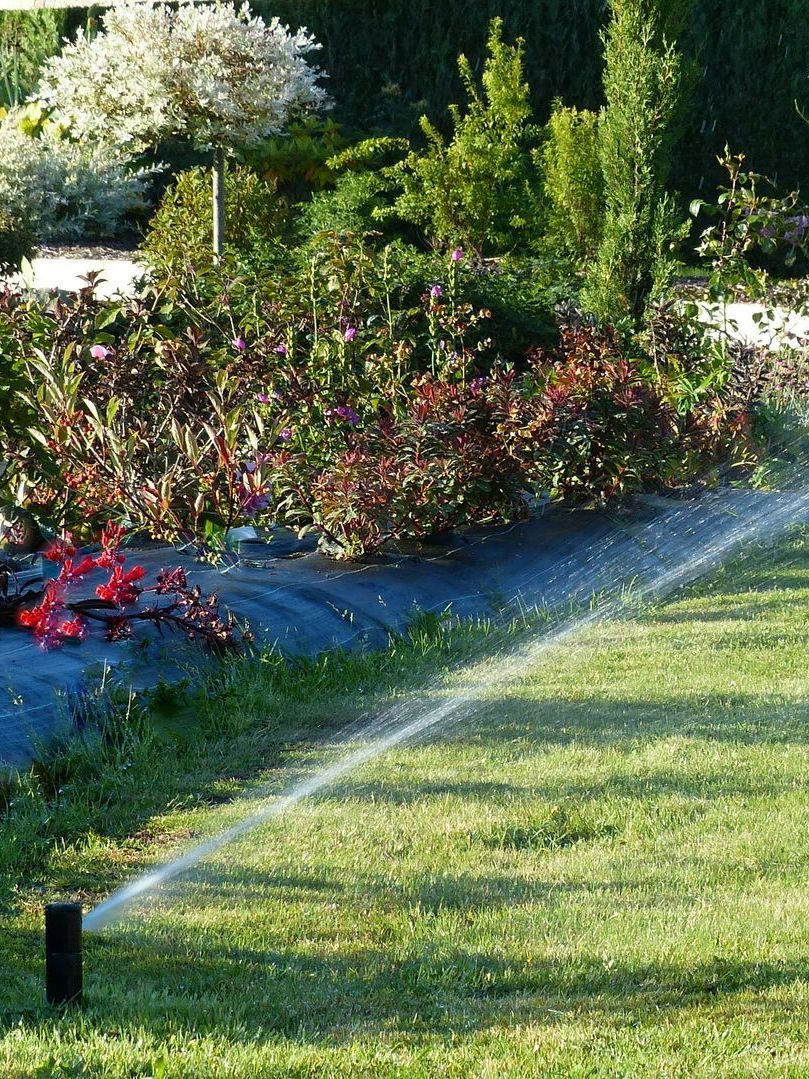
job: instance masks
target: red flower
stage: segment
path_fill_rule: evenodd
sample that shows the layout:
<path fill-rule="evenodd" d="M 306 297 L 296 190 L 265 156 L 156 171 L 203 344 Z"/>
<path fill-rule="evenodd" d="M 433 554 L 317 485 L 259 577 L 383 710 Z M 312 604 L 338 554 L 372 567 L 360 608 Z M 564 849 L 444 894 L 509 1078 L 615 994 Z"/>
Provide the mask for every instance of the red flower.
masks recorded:
<path fill-rule="evenodd" d="M 86 634 L 86 626 L 83 620 L 77 617 L 73 619 L 63 622 L 59 628 L 60 634 L 64 637 L 81 641 L 85 640 Z"/>
<path fill-rule="evenodd" d="M 64 558 L 58 579 L 62 582 L 66 583 L 84 576 L 98 567 L 98 560 L 90 556 L 84 556 L 78 564 L 74 566 L 71 558 Z"/>
<path fill-rule="evenodd" d="M 38 629 L 42 623 L 43 619 L 43 613 L 40 607 L 38 606 L 32 609 L 19 611 L 18 620 L 19 625 L 29 628 Z"/>
<path fill-rule="evenodd" d="M 42 552 L 43 557 L 54 562 L 62 562 L 67 558 L 71 558 L 76 554 L 76 549 L 70 542 L 69 534 L 65 539 L 56 539 L 50 542 Z"/>
<path fill-rule="evenodd" d="M 72 577 L 79 577 L 83 576 L 97 568 L 99 561 L 91 556 L 85 556 L 72 571 Z"/>
<path fill-rule="evenodd" d="M 141 566 L 136 566 L 124 573 L 120 565 L 116 565 L 108 581 L 97 587 L 96 594 L 99 598 L 120 607 L 135 603 L 142 590 L 133 583 L 141 579 L 145 576 L 145 569 Z"/>
<path fill-rule="evenodd" d="M 45 647 L 58 646 L 63 641 L 56 625 L 56 620 L 63 607 L 64 588 L 59 581 L 48 581 L 39 604 L 34 608 L 20 611 L 17 617 L 18 624 L 33 630 L 35 638 Z"/>

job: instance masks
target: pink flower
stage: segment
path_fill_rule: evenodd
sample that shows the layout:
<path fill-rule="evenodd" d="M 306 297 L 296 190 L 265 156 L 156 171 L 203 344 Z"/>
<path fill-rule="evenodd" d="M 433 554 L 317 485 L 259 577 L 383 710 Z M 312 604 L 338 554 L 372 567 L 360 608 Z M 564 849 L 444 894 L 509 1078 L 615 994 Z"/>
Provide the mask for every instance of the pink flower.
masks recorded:
<path fill-rule="evenodd" d="M 90 349 L 90 353 L 91 357 L 97 360 L 104 360 L 110 355 L 112 350 L 102 344 L 95 344 Z"/>
<path fill-rule="evenodd" d="M 293 434 L 293 430 L 288 427 L 284 427 L 279 433 L 278 438 L 282 441 L 288 441 L 292 438 Z"/>
<path fill-rule="evenodd" d="M 239 352 L 244 352 L 247 348 L 247 342 L 242 336 L 238 336 L 232 341 L 232 345 L 235 350 Z"/>
<path fill-rule="evenodd" d="M 268 394 L 261 392 L 256 395 L 257 403 L 263 404 L 267 404 L 270 402 L 270 398 Z"/>
<path fill-rule="evenodd" d="M 434 284 L 430 289 L 430 296 L 434 299 L 439 299 L 443 294 L 443 290 L 440 284 Z"/>
<path fill-rule="evenodd" d="M 451 260 L 456 263 L 461 261 L 464 256 L 464 252 L 462 248 L 457 248 L 452 251 L 451 256 Z"/>
<path fill-rule="evenodd" d="M 275 347 L 274 352 L 282 356 L 286 356 L 288 354 L 288 350 L 286 344 L 280 343 Z"/>
<path fill-rule="evenodd" d="M 357 329 L 352 326 L 348 326 L 344 332 L 344 340 L 347 342 L 352 342 L 356 337 L 357 333 Z"/>

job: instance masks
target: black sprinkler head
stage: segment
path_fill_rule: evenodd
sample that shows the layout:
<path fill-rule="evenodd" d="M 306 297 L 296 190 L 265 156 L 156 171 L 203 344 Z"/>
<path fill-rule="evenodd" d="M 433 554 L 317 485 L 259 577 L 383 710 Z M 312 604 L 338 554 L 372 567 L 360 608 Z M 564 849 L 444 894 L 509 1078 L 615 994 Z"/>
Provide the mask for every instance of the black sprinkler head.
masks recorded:
<path fill-rule="evenodd" d="M 82 907 L 80 903 L 49 903 L 45 908 L 46 995 L 48 1003 L 52 1005 L 62 1005 L 80 1002 L 83 988 L 82 969 Z"/>

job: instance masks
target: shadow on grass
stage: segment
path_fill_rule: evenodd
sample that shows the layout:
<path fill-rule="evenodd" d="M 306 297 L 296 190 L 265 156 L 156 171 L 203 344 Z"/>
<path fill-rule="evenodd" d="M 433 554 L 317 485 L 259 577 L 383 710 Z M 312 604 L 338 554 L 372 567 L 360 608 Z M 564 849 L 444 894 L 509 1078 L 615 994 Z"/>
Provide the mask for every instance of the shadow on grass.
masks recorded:
<path fill-rule="evenodd" d="M 655 738 L 684 738 L 745 744 L 806 744 L 809 739 L 809 697 L 755 695 L 736 692 L 707 693 L 695 691 L 693 695 L 627 699 L 583 696 L 575 700 L 552 698 L 508 696 L 494 704 L 485 701 L 470 718 L 472 730 L 467 732 L 462 721 L 445 733 L 447 742 L 462 743 L 466 737 L 476 745 L 508 748 L 510 740 L 518 740 L 522 752 L 531 742 L 538 748 L 574 743 L 595 746 L 624 744 L 628 752 Z"/>
<path fill-rule="evenodd" d="M 419 954 L 400 954 L 403 946 L 365 950 L 346 939 L 330 941 L 320 954 L 303 954 L 292 941 L 267 950 L 222 946 L 222 934 L 199 936 L 178 926 L 172 939 L 157 938 L 151 926 L 139 934 L 112 934 L 87 938 L 87 1021 L 100 1029 L 147 1030 L 162 1039 L 179 1026 L 196 1033 L 226 1032 L 235 1040 L 268 1040 L 280 1034 L 304 1042 L 357 1037 L 357 1031 L 425 1031 L 449 1036 L 456 1031 L 531 1020 L 546 1007 L 574 1019 L 589 1010 L 607 1018 L 689 1007 L 724 995 L 758 993 L 809 979 L 809 962 L 757 963 L 721 958 L 688 966 L 634 965 L 587 956 L 525 962 L 487 953 L 427 945 Z M 611 745 L 629 751 L 656 737 L 749 744 L 807 742 L 809 702 L 743 694 L 620 700 L 585 695 L 579 700 L 522 700 L 518 694 L 475 708 L 469 722 L 442 734 L 451 743 L 497 747 L 507 777 L 508 755 L 568 745 Z M 410 909 L 421 919 L 447 911 L 457 917 L 528 904 L 561 904 L 586 885 L 559 885 L 498 875 L 462 875 L 452 878 L 416 876 L 405 886 L 379 879 L 360 883 L 370 905 L 381 900 Z M 648 762 L 641 773 L 613 775 L 596 783 L 569 781 L 553 789 L 552 795 L 592 804 L 604 799 L 676 795 L 701 800 L 736 794 L 767 794 L 795 788 L 793 776 L 756 778 L 742 770 L 673 772 L 671 763 L 649 773 Z M 2 1025 L 7 1029 L 22 1019 L 43 1029 L 59 1023 L 42 1004 L 42 940 L 38 933 L 11 927 L 3 934 L 4 984 L 0 992 Z M 532 795 L 524 786 L 470 778 L 417 784 L 409 774 L 386 782 L 361 782 L 334 793 L 357 799 L 403 805 L 427 798 L 445 797 L 510 802 Z M 305 903 L 323 914 L 342 884 L 315 876 L 264 873 L 234 884 L 234 895 L 246 902 Z M 255 765 L 282 763 L 287 752 L 315 743 L 331 726 L 325 705 L 321 729 L 303 733 L 297 744 L 276 735 L 261 737 L 239 753 L 227 752 L 211 771 L 245 774 Z M 761 605 L 713 613 L 710 600 L 737 592 L 729 581 L 726 592 L 715 588 L 707 598 L 708 612 L 655 614 L 659 622 L 697 622 L 761 615 Z M 155 804 L 132 805 L 105 823 L 105 835 L 123 835 L 156 810 Z M 84 875 L 79 868 L 64 871 L 64 889 L 84 886 Z M 622 885 L 604 882 L 613 909 L 620 909 Z M 202 887 L 213 892 L 226 882 L 209 874 Z M 100 888 L 109 886 L 109 879 L 89 869 L 88 878 Z M 198 775 L 176 782 L 173 790 L 190 791 Z M 666 899 L 634 895 L 631 902 L 658 905 Z M 229 800 L 229 793 L 210 795 L 212 803 Z"/>
<path fill-rule="evenodd" d="M 711 602 L 717 600 L 717 594 L 713 593 L 699 609 L 684 609 L 678 604 L 656 610 L 653 615 L 654 623 L 663 625 L 697 623 L 730 622 L 745 622 L 758 619 L 784 611 L 786 600 L 784 596 L 766 600 L 748 598 L 747 593 L 731 606 L 716 606 Z M 807 581 L 801 586 L 796 582 L 792 587 L 797 591 L 802 591 L 805 595 L 807 588 Z M 767 589 L 756 589 L 756 595 L 766 594 Z M 781 588 L 780 579 L 769 591 Z M 730 598 L 735 598 L 735 592 L 723 593 Z"/>
<path fill-rule="evenodd" d="M 161 1040 L 184 1029 L 198 1037 L 209 1033 L 239 1041 L 266 1042 L 281 1035 L 303 1044 L 332 1043 L 391 1030 L 451 1036 L 459 1031 L 482 1030 L 500 1024 L 534 1020 L 546 1010 L 578 1022 L 585 1015 L 639 1020 L 741 994 L 760 994 L 809 979 L 809 962 L 751 962 L 719 957 L 690 965 L 628 964 L 589 956 L 517 962 L 487 953 L 442 947 L 397 959 L 383 950 L 344 950 L 339 954 L 316 956 L 289 949 L 190 949 L 182 938 L 169 942 L 113 935 L 88 939 L 86 951 L 86 1004 L 81 1013 L 55 1014 L 42 1003 L 42 963 L 29 961 L 24 981 L 29 994 L 24 1005 L 0 1010 L 0 1029 L 8 1030 L 20 1021 L 44 1031 L 75 1021 L 137 1037 L 145 1031 Z M 31 934 L 12 933 L 10 954 L 18 961 L 36 943 Z M 777 1009 L 777 1001 L 768 999 L 768 1009 Z"/>
<path fill-rule="evenodd" d="M 451 798 L 506 802 L 525 796 L 524 788 L 508 783 L 461 780 L 447 780 L 439 782 L 413 782 L 411 777 L 397 779 L 394 774 L 389 782 L 369 782 L 359 781 L 355 784 L 350 782 L 333 789 L 333 795 L 341 800 L 349 799 L 395 805 L 410 805 L 414 803 L 437 798 Z"/>

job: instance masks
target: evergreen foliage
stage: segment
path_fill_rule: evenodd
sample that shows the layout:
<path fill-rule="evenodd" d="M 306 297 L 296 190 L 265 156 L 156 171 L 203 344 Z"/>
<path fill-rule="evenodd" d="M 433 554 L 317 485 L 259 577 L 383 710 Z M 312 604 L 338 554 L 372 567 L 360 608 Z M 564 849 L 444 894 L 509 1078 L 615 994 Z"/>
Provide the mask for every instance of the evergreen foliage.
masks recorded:
<path fill-rule="evenodd" d="M 684 83 L 683 58 L 666 33 L 676 28 L 672 14 L 673 4 L 662 5 L 659 0 L 611 0 L 612 18 L 603 38 L 605 55 L 604 86 L 606 104 L 599 121 L 598 147 L 604 184 L 604 212 L 603 235 L 584 295 L 585 306 L 604 319 L 617 323 L 628 318 L 637 326 L 650 299 L 661 291 L 671 265 L 669 250 L 679 231 L 675 209 L 666 189 L 672 162 Z"/>
<path fill-rule="evenodd" d="M 598 114 L 592 111 L 566 107 L 557 99 L 546 129 L 546 138 L 537 156 L 542 175 L 545 195 L 548 203 L 546 238 L 553 250 L 580 266 L 594 259 L 600 242 L 603 210 L 603 180 L 598 147 Z"/>
<path fill-rule="evenodd" d="M 461 244 L 478 254 L 491 253 L 499 254 L 508 249 L 521 230 L 531 225 L 534 178 L 529 146 L 532 133 L 530 91 L 524 77 L 523 57 L 524 43 L 520 38 L 513 46 L 502 41 L 502 20 L 496 18 L 491 25 L 480 85 L 467 58 L 461 54 L 457 62 L 467 101 L 466 108 L 450 105 L 451 138 L 447 139 L 425 115 L 420 124 L 427 143 L 426 151 L 412 151 L 391 175 L 403 185 L 392 211 L 405 220 L 424 228 L 428 236 L 439 245 Z"/>
<path fill-rule="evenodd" d="M 446 0 L 440 5 L 431 0 L 387 0 L 369 5 L 367 0 L 255 0 L 252 7 L 294 25 L 304 24 L 324 44 L 320 59 L 336 102 L 335 116 L 350 126 L 382 133 L 413 134 L 422 113 L 442 117 L 448 105 L 464 98 L 455 58 L 462 51 L 477 71 L 485 54 L 487 29 L 493 17 L 502 17 L 505 37 L 524 37 L 526 74 L 539 122 L 547 122 L 552 101 L 559 96 L 566 104 L 593 110 L 603 104 L 600 85 L 603 54 L 598 37 L 609 16 L 606 0 Z M 686 63 L 694 66 L 696 77 L 671 181 L 676 189 L 689 194 L 712 190 L 723 174 L 716 161 L 726 143 L 746 153 L 754 166 L 786 187 L 797 186 L 809 176 L 809 137 L 795 109 L 795 101 L 809 107 L 809 20 L 806 16 L 806 0 L 696 0 L 677 37 Z"/>

